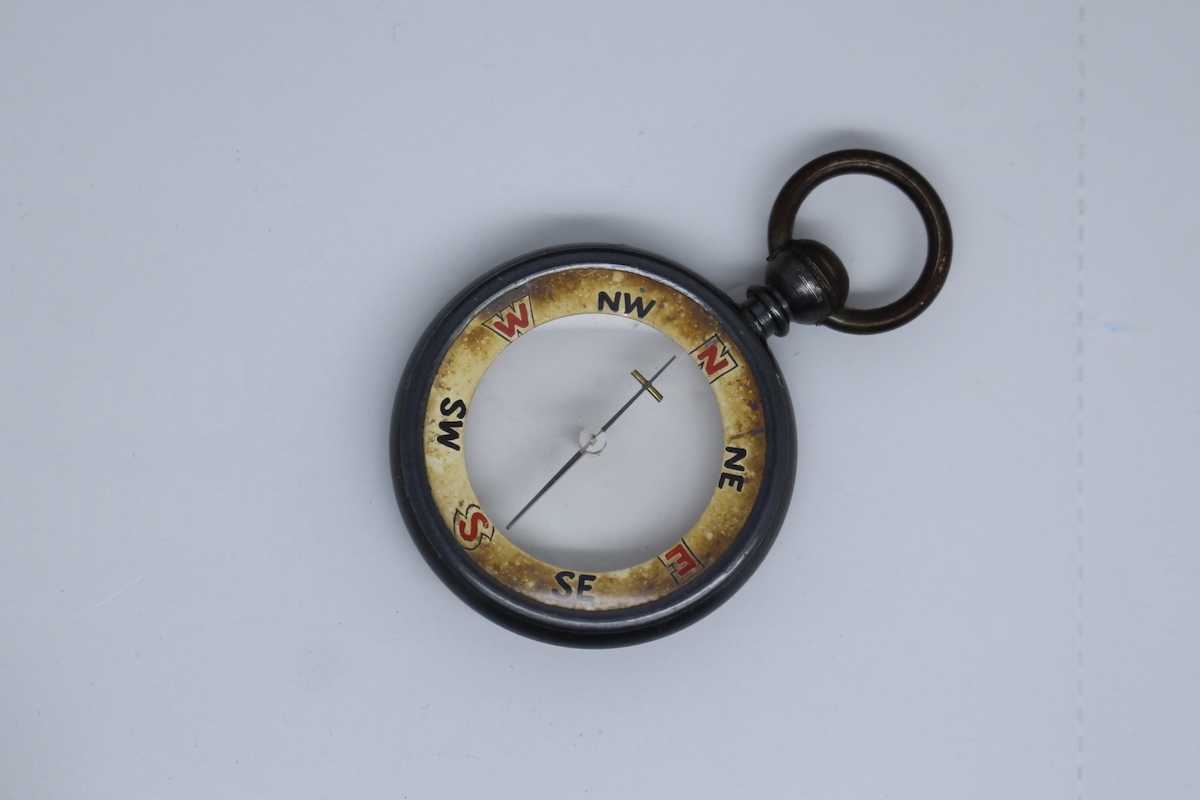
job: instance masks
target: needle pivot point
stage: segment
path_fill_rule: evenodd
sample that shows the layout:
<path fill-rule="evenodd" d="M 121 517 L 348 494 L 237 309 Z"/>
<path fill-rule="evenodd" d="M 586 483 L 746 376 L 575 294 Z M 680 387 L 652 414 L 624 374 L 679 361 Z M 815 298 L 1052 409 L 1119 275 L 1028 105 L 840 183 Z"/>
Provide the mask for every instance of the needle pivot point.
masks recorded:
<path fill-rule="evenodd" d="M 603 451 L 606 445 L 606 435 L 604 431 L 597 429 L 585 429 L 580 432 L 578 440 L 581 449 L 586 456 L 593 457 L 600 455 Z"/>

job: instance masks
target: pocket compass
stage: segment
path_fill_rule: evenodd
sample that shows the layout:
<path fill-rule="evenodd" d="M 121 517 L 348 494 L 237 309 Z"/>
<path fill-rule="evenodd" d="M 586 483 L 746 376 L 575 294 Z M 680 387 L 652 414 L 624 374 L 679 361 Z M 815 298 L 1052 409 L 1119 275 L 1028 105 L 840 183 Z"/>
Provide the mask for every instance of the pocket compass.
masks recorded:
<path fill-rule="evenodd" d="M 459 597 L 489 618 L 524 635 L 569 646 L 614 646 L 655 638 L 690 624 L 717 607 L 745 582 L 765 556 L 784 520 L 796 473 L 796 432 L 792 401 L 766 341 L 798 322 L 856 334 L 880 333 L 910 322 L 936 297 L 947 275 L 952 247 L 948 214 L 932 187 L 909 165 L 876 151 L 852 150 L 831 153 L 806 165 L 785 184 L 769 217 L 766 285 L 751 287 L 739 303 L 690 270 L 658 256 L 624 246 L 581 244 L 536 251 L 500 266 L 463 290 L 433 322 L 412 353 L 398 390 L 391 427 L 391 460 L 397 498 L 411 534 L 429 564 Z M 896 185 L 917 206 L 928 237 L 928 255 L 917 283 L 899 300 L 874 310 L 846 308 L 850 280 L 837 256 L 820 243 L 792 238 L 795 217 L 802 202 L 824 180 L 850 173 L 870 174 Z"/>

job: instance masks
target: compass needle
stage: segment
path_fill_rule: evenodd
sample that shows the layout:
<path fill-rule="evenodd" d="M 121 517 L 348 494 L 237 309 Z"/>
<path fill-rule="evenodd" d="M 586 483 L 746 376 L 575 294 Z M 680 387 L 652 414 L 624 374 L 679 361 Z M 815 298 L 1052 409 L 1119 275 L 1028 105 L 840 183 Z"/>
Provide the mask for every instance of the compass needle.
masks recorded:
<path fill-rule="evenodd" d="M 653 381 L 657 379 L 677 357 L 673 356 L 648 380 L 644 379 L 636 369 L 632 372 L 642 385 L 627 402 L 600 428 L 598 433 L 593 433 L 547 483 L 509 522 L 506 527 L 511 529 L 517 520 L 521 518 L 537 500 L 541 498 L 588 450 L 595 442 L 600 434 L 605 433 L 618 418 L 644 393 L 650 393 L 661 402 L 662 397 L 653 386 Z"/>

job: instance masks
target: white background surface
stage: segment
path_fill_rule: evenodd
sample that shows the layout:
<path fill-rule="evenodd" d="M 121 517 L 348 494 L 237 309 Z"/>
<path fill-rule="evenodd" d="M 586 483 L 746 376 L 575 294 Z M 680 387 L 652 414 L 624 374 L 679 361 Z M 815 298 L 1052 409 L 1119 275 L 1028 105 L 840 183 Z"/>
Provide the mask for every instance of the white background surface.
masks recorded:
<path fill-rule="evenodd" d="M 732 797 L 1191 798 L 1199 793 L 1200 552 L 1195 454 L 1198 442 L 1195 223 L 1200 97 L 1194 3 L 509 3 L 5 4 L 0 16 L 0 789 L 3 797 Z M 390 483 L 386 438 L 395 387 L 411 346 L 442 303 L 484 269 L 534 247 L 578 240 L 620 241 L 664 254 L 731 288 L 760 277 L 768 209 L 785 178 L 811 157 L 847 145 L 882 148 L 917 165 L 948 203 L 956 237 L 955 265 L 940 300 L 913 326 L 868 340 L 804 329 L 775 344 L 800 420 L 801 473 L 792 509 L 771 557 L 738 596 L 702 622 L 662 641 L 615 651 L 574 651 L 528 641 L 491 624 L 454 599 L 425 566 L 401 523 Z M 815 196 L 798 229 L 839 249 L 868 300 L 905 283 L 921 246 L 892 190 L 851 180 Z"/>

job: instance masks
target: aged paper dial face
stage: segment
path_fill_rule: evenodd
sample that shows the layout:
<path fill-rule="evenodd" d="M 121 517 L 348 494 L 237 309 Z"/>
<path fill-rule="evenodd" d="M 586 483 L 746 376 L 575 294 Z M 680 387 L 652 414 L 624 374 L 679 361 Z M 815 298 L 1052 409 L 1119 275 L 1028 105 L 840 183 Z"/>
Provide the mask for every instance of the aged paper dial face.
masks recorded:
<path fill-rule="evenodd" d="M 490 299 L 457 331 L 438 364 L 425 402 L 422 445 L 428 485 L 448 537 L 494 582 L 543 605 L 594 612 L 628 608 L 659 600 L 702 576 L 735 542 L 753 508 L 766 458 L 767 433 L 758 385 L 732 335 L 700 302 L 661 277 L 620 265 L 578 264 L 527 277 Z M 515 522 L 510 521 L 566 461 L 577 454 L 576 463 Z M 629 409 L 606 431 L 600 427 L 633 396 Z M 649 377 L 674 355 L 674 360 L 651 382 Z"/>

